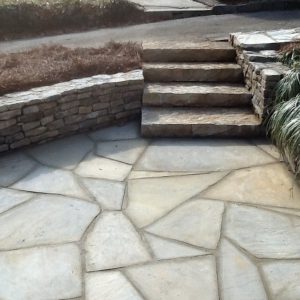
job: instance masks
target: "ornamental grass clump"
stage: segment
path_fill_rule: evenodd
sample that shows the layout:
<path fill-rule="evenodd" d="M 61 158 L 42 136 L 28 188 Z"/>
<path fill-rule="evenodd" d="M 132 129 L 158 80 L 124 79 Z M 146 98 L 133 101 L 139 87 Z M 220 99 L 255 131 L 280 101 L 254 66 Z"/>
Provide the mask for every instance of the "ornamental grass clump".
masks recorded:
<path fill-rule="evenodd" d="M 286 48 L 280 50 L 281 56 L 281 62 L 291 68 L 278 84 L 275 93 L 275 102 L 269 119 L 267 125 L 267 129 L 268 133 L 285 158 L 290 164 L 297 175 L 300 175 L 300 54 L 300 43 L 295 43 L 284 47 Z"/>

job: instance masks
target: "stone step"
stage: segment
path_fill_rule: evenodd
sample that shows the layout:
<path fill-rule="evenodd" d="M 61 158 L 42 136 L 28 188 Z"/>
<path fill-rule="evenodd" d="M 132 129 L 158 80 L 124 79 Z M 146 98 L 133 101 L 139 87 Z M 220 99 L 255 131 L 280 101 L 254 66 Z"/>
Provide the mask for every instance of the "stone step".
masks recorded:
<path fill-rule="evenodd" d="M 231 107 L 250 106 L 252 97 L 251 93 L 247 91 L 245 87 L 241 85 L 231 84 L 188 83 L 151 83 L 145 85 L 143 100 L 143 105 L 148 106 L 180 106 L 217 107 Z"/>
<path fill-rule="evenodd" d="M 237 64 L 229 63 L 144 63 L 143 68 L 145 81 L 154 82 L 173 82 L 177 81 L 184 82 L 241 82 L 243 77 L 242 71 L 241 67 Z"/>
<path fill-rule="evenodd" d="M 227 42 L 189 42 L 187 43 L 167 41 L 161 42 L 147 42 L 143 43 L 143 61 L 148 62 L 234 62 L 236 57 L 236 52 L 234 48 Z"/>
<path fill-rule="evenodd" d="M 219 137 L 242 137 L 259 136 L 262 131 L 261 122 L 253 113 L 251 109 L 239 108 L 186 108 L 165 108 L 143 107 L 142 110 L 142 135 L 146 137 L 188 137 L 197 136 L 206 137 L 210 136 Z"/>

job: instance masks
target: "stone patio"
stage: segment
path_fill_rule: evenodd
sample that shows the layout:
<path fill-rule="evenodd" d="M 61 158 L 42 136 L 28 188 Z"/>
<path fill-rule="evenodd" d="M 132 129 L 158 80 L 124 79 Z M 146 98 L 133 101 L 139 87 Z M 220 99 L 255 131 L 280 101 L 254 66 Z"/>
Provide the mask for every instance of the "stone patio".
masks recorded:
<path fill-rule="evenodd" d="M 0 260 L 0 300 L 64 300 L 68 299 L 105 300 L 188 300 L 192 299 L 211 300 L 296 300 L 300 298 L 300 190 L 274 147 L 264 140 L 170 139 L 143 140 L 139 137 L 138 123 L 133 122 L 121 127 L 115 127 L 75 136 L 0 156 Z"/>

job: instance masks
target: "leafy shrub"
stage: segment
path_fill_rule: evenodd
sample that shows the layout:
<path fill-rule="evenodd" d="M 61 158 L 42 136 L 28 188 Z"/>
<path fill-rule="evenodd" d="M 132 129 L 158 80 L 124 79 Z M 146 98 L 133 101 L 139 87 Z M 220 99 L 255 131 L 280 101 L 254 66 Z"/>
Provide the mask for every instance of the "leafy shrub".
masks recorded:
<path fill-rule="evenodd" d="M 276 90 L 276 94 L 274 106 L 267 124 L 267 129 L 268 133 L 287 161 L 289 162 L 296 174 L 300 175 L 300 76 L 299 43 L 294 43 L 284 46 L 280 51 L 281 57 L 280 59 L 282 63 L 290 67 L 291 69 L 282 79 L 277 85 Z"/>
<path fill-rule="evenodd" d="M 0 39 L 31 35 L 36 35 L 79 30 L 84 30 L 90 28 L 95 28 L 126 25 L 154 21 L 153 17 L 146 16 L 144 12 L 131 3 L 124 0 L 93 0 L 89 1 L 77 0 L 29 1 L 22 0 L 15 2 L 5 2 L 0 5 Z"/>

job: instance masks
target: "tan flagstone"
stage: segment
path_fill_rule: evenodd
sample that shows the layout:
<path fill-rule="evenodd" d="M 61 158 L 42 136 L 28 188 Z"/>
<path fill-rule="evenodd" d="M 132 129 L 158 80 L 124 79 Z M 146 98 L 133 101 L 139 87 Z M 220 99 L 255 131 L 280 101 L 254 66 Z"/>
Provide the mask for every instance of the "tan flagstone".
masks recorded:
<path fill-rule="evenodd" d="M 87 237 L 85 244 L 86 254 L 86 267 L 88 271 L 93 271 L 117 268 L 147 261 L 150 259 L 150 255 L 142 242 L 141 238 L 129 220 L 120 212 L 103 212 L 92 230 Z"/>
<path fill-rule="evenodd" d="M 173 208 L 199 193 L 222 178 L 227 174 L 223 172 L 215 172 L 217 173 L 171 177 L 141 179 L 135 180 L 130 180 L 128 184 L 128 196 L 129 200 L 126 212 L 138 227 L 142 227 L 148 225 L 171 210 Z"/>
<path fill-rule="evenodd" d="M 253 262 L 244 254 L 226 240 L 222 240 L 219 252 L 219 276 L 222 298 L 224 300 L 267 300 L 268 298 L 257 268 Z"/>
<path fill-rule="evenodd" d="M 233 204 L 226 210 L 225 227 L 224 235 L 232 240 L 250 253 L 259 258 L 273 258 L 275 259 L 300 258 L 300 218 L 298 217 L 282 215 L 275 212 L 259 209 L 252 207 Z"/>
<path fill-rule="evenodd" d="M 198 246 L 210 249 L 215 249 L 219 240 L 221 227 L 222 217 L 224 210 L 224 203 L 215 201 L 203 200 L 199 199 L 188 202 L 176 209 L 153 224 L 146 228 L 147 231 L 154 234 L 188 243 L 192 245 Z"/>
<path fill-rule="evenodd" d="M 149 234 L 145 234 L 146 239 L 150 246 L 153 252 L 155 257 L 158 259 L 169 259 L 181 257 L 189 257 L 196 256 L 205 255 L 209 254 L 209 252 L 205 250 L 199 249 L 189 246 L 185 244 L 176 242 L 177 241 L 168 240 Z"/>
<path fill-rule="evenodd" d="M 262 166 L 254 167 L 247 169 L 235 171 L 214 186 L 203 193 L 202 196 L 213 199 L 247 203 L 271 206 L 287 208 L 295 208 L 300 209 L 300 188 L 296 183 L 292 175 L 284 164 L 279 163 Z"/>
<path fill-rule="evenodd" d="M 144 300 L 120 271 L 107 271 L 105 272 L 99 272 L 87 273 L 85 277 L 86 300 L 134 300 Z"/>
<path fill-rule="evenodd" d="M 99 157 L 93 154 L 90 154 L 81 162 L 75 170 L 75 173 L 83 177 L 87 177 L 104 179 L 120 181 L 124 181 L 128 175 L 132 167 L 130 165 L 105 158 Z"/>
<path fill-rule="evenodd" d="M 217 279 L 215 261 L 214 256 L 203 256 L 205 257 L 191 259 L 187 259 L 180 261 L 167 261 L 129 268 L 126 272 L 133 281 L 134 283 L 148 300 L 173 300 L 194 299 L 209 300 L 215 300 L 219 299 L 218 294 Z"/>
<path fill-rule="evenodd" d="M 79 249 L 75 245 L 69 244 L 67 245 L 49 247 L 31 248 L 4 252 L 0 252 L 0 299 L 7 300 L 42 300 L 69 299 L 81 296 L 82 292 L 81 285 L 81 262 Z"/>

